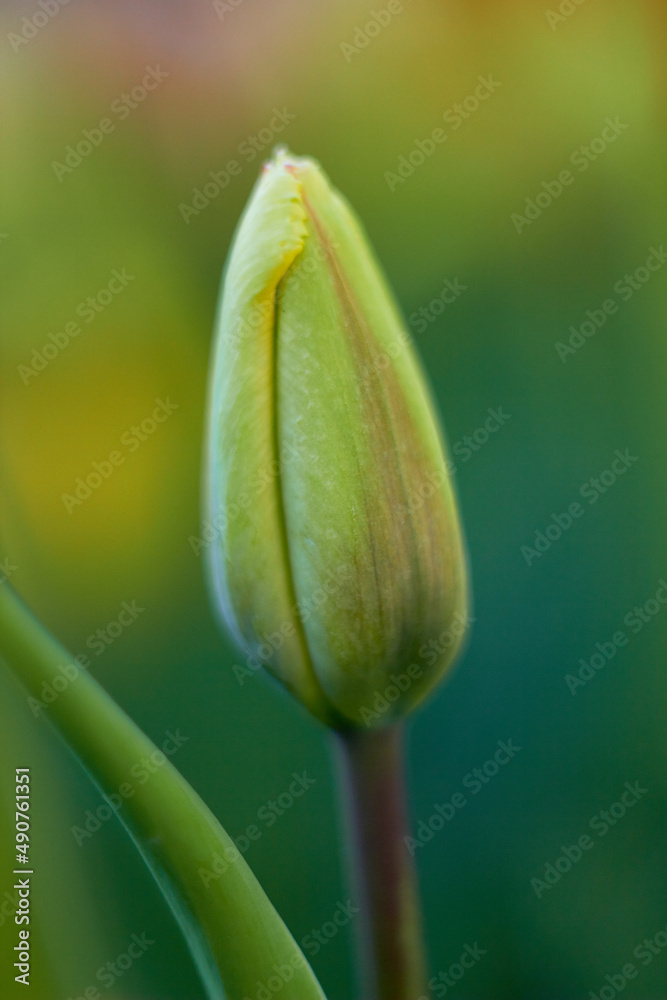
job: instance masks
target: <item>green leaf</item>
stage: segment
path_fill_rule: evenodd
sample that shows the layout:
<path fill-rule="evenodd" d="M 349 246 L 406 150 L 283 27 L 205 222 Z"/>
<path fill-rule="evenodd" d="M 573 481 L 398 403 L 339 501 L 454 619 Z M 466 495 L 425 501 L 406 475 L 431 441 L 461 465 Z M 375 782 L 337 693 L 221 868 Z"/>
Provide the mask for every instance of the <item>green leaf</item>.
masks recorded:
<path fill-rule="evenodd" d="M 225 830 L 168 759 L 134 795 L 126 799 L 119 814 L 177 918 L 211 1000 L 254 1000 L 262 985 L 279 977 L 285 981 L 280 990 L 281 1000 L 324 1000 L 324 994 L 302 952 Z M 158 749 L 90 675 L 74 664 L 69 654 L 33 616 L 7 582 L 0 585 L 0 652 L 36 702 L 41 702 L 45 683 L 58 694 L 43 711 L 57 727 L 103 793 L 115 792 L 130 777 L 132 767 Z"/>

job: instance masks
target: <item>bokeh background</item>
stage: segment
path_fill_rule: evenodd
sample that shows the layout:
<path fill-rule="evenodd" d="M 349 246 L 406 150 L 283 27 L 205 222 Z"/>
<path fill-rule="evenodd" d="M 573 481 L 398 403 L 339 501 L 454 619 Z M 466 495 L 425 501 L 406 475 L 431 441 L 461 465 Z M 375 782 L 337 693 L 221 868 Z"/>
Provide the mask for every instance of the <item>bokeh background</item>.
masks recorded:
<path fill-rule="evenodd" d="M 667 997 L 667 952 L 642 967 L 632 950 L 667 926 L 667 683 L 667 611 L 661 607 L 593 679 L 572 693 L 565 680 L 623 625 L 624 616 L 653 597 L 667 571 L 665 524 L 665 333 L 667 266 L 627 295 L 613 288 L 667 240 L 665 201 L 665 17 L 659 3 L 591 0 L 558 3 L 406 0 L 379 32 L 364 27 L 387 4 L 237 0 L 233 3 L 72 0 L 54 12 L 45 21 L 32 1 L 1 4 L 0 277 L 2 284 L 0 557 L 18 589 L 73 653 L 89 652 L 93 673 L 158 744 L 177 728 L 188 738 L 173 760 L 235 837 L 304 770 L 317 782 L 245 855 L 298 940 L 324 924 L 348 895 L 340 864 L 333 778 L 325 733 L 260 677 L 240 684 L 232 669 L 239 655 L 214 627 L 190 536 L 199 534 L 199 468 L 206 371 L 219 277 L 235 225 L 264 156 L 277 140 L 318 158 L 361 215 L 407 317 L 430 304 L 450 279 L 466 291 L 413 329 L 453 445 L 482 426 L 491 407 L 511 415 L 467 460 L 461 443 L 456 475 L 473 569 L 476 619 L 469 649 L 450 681 L 413 720 L 409 761 L 414 822 L 426 819 L 507 739 L 522 749 L 418 854 L 432 971 L 447 970 L 469 942 L 487 953 L 454 989 L 458 997 L 531 998 L 589 997 L 631 960 L 641 969 L 625 993 L 648 1000 Z M 174 921 L 115 817 L 79 846 L 71 831 L 101 804 L 88 778 L 2 668 L 0 730 L 3 842 L 0 896 L 11 888 L 10 783 L 15 766 L 32 767 L 35 818 L 33 998 L 80 998 L 94 984 L 108 997 L 194 1000 L 204 995 Z M 539 898 L 532 882 L 633 782 L 648 791 L 589 853 Z M 86 501 L 68 510 L 63 500 L 153 409 L 158 397 L 178 407 Z M 311 958 L 330 1000 L 352 997 L 351 924 Z M 529 564 L 522 548 L 577 499 L 586 513 Z M 98 968 L 124 952 L 133 932 L 155 944 L 108 988 L 95 979 Z M 563 361 L 556 346 L 610 297 L 620 308 Z M 575 178 L 531 223 L 515 225 L 511 217 L 568 167 Z M 99 656 L 86 643 L 133 600 L 145 611 Z M 592 505 L 580 496 L 582 486 L 609 468 L 618 449 L 638 458 Z M 76 307 L 108 285 L 113 269 L 133 275 L 121 293 L 87 324 Z M 385 177 L 439 126 L 448 138 L 400 184 Z M 20 370 L 77 317 L 83 332 L 26 380 Z M 23 995 L 11 980 L 11 902 L 0 915 L 1 996 Z M 242 167 L 195 215 L 181 209 L 232 159 Z M 55 166 L 105 117 L 115 127 L 71 170 Z M 499 86 L 464 119 L 442 118 L 490 75 Z M 140 84 L 150 67 L 164 75 L 158 86 L 121 116 L 114 103 Z M 582 169 L 576 165 L 610 118 L 628 126 Z M 280 135 L 266 135 L 276 108 L 293 116 Z M 249 136 L 267 148 L 250 159 Z"/>

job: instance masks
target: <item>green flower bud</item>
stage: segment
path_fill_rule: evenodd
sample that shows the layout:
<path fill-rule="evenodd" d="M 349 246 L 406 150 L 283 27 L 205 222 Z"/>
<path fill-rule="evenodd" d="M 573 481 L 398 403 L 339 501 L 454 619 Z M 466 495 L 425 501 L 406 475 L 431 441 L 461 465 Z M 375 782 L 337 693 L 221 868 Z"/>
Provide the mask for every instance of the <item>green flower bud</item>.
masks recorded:
<path fill-rule="evenodd" d="M 357 219 L 316 162 L 279 149 L 265 166 L 236 232 L 223 281 L 211 378 L 205 496 L 206 516 L 217 531 L 208 551 L 211 581 L 226 625 L 253 663 L 259 661 L 320 719 L 337 728 L 388 724 L 404 714 L 427 695 L 453 661 L 466 623 L 466 570 L 462 536 L 441 434 L 430 394 L 400 314 Z"/>

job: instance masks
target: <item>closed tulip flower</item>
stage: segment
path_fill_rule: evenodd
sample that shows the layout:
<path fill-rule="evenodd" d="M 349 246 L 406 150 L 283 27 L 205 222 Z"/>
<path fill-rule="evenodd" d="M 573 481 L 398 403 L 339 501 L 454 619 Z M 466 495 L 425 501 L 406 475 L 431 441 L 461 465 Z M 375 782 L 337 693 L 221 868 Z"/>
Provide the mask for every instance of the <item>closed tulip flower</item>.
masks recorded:
<path fill-rule="evenodd" d="M 425 698 L 454 660 L 466 622 L 466 572 L 461 529 L 447 468 L 443 438 L 428 388 L 398 309 L 357 218 L 314 160 L 293 156 L 281 148 L 264 168 L 237 229 L 223 280 L 211 375 L 206 482 L 206 516 L 217 531 L 207 553 L 216 602 L 227 626 L 252 664 L 258 661 L 320 719 L 337 729 L 390 724 Z M 445 630 L 452 641 L 437 642 Z"/>

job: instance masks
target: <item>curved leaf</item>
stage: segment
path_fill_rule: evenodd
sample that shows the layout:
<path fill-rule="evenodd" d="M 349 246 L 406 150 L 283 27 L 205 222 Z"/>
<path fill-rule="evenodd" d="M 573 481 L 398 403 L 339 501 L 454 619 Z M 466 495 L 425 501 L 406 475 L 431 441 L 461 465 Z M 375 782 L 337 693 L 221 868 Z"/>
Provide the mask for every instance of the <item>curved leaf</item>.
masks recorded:
<path fill-rule="evenodd" d="M 128 830 L 176 916 L 211 1000 L 255 1000 L 267 980 L 282 981 L 280 1000 L 326 1000 L 305 957 L 234 844 L 212 813 L 167 759 L 139 791 L 126 799 L 119 817 Z M 68 653 L 33 616 L 6 581 L 0 588 L 0 652 L 35 699 L 41 699 L 45 683 L 57 693 L 46 712 L 103 792 L 117 792 L 138 762 L 158 749 L 91 676 L 74 664 Z"/>

